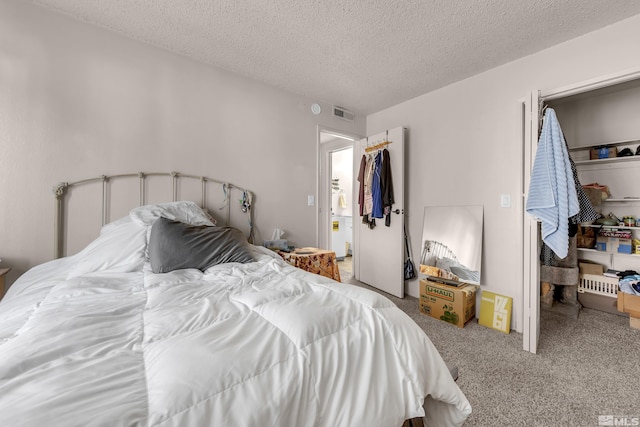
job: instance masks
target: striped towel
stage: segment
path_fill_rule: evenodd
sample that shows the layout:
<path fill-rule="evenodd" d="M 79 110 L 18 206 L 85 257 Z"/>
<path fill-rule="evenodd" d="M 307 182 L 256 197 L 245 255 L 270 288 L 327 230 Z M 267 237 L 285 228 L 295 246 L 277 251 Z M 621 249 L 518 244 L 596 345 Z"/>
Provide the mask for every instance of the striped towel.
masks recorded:
<path fill-rule="evenodd" d="M 541 220 L 542 224 L 542 238 L 545 243 L 560 258 L 566 258 L 568 251 L 568 224 L 569 218 L 579 213 L 579 205 L 568 153 L 564 138 L 554 110 L 547 108 L 534 162 L 526 207 L 527 212 Z"/>

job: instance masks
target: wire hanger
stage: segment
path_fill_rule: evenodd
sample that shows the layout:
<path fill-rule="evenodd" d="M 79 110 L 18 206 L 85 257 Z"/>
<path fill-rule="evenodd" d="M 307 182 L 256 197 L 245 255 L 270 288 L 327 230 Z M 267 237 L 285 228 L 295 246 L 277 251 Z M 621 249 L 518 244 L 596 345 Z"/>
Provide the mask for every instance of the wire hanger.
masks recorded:
<path fill-rule="evenodd" d="M 545 114 L 547 109 L 549 108 L 549 105 L 542 99 L 539 100 L 538 127 L 538 132 L 540 132 L 542 128 Z"/>

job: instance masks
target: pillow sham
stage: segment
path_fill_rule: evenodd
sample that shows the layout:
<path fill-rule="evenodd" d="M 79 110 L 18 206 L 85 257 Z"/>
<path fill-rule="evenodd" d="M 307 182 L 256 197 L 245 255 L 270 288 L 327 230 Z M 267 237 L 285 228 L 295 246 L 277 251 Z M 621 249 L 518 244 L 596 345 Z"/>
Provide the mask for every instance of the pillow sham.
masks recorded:
<path fill-rule="evenodd" d="M 150 205 L 141 206 L 131 210 L 130 215 L 133 220 L 138 223 L 145 226 L 151 226 L 161 217 L 170 219 L 193 225 L 205 225 L 209 226 L 214 225 L 210 216 L 194 202 L 190 201 L 177 201 Z"/>
<path fill-rule="evenodd" d="M 68 275 L 68 279 L 94 272 L 118 272 L 122 273 L 136 271 L 143 267 L 145 260 L 146 236 L 146 228 L 132 221 L 126 221 L 118 220 L 103 228 L 99 236 L 82 250 L 73 256 L 74 264 Z"/>
<path fill-rule="evenodd" d="M 108 233 L 112 230 L 119 227 L 123 225 L 123 224 L 130 223 L 133 221 L 129 214 L 126 216 L 118 219 L 109 223 L 108 223 L 101 227 L 100 234 L 101 235 Z"/>
<path fill-rule="evenodd" d="M 152 271 L 156 273 L 166 273 L 174 270 L 192 268 L 203 271 L 214 265 L 232 262 L 246 263 L 254 261 L 248 242 L 240 230 L 232 227 L 218 227 L 203 225 L 193 225 L 161 217 L 151 227 L 148 250 Z"/>

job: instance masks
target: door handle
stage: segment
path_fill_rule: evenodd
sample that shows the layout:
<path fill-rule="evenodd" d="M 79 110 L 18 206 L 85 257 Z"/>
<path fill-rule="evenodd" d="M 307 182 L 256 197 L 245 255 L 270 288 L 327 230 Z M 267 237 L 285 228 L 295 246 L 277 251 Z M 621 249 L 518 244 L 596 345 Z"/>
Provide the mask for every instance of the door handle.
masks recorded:
<path fill-rule="evenodd" d="M 397 215 L 401 214 L 401 210 L 400 209 L 396 209 L 391 212 L 394 212 L 395 214 L 399 214 Z M 403 214 L 403 211 L 402 212 Z"/>

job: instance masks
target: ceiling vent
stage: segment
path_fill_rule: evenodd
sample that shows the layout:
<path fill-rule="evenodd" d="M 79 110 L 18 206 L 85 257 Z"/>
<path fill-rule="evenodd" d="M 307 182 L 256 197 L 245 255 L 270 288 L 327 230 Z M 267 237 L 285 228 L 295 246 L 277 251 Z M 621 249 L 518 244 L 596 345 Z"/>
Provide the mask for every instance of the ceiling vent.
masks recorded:
<path fill-rule="evenodd" d="M 333 106 L 333 115 L 341 119 L 349 121 L 353 121 L 354 119 L 354 113 L 341 107 L 337 106 Z"/>

